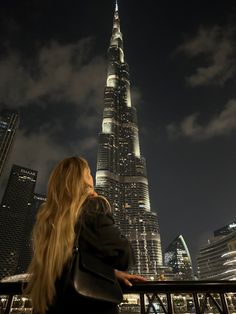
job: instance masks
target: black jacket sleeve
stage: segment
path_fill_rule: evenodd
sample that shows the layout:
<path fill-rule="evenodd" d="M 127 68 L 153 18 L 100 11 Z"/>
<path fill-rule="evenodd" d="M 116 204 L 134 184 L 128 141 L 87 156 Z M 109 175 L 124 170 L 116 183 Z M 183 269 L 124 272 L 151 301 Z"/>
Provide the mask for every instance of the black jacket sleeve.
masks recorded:
<path fill-rule="evenodd" d="M 83 216 L 83 221 L 81 231 L 79 244 L 82 250 L 88 251 L 91 253 L 96 255 L 101 258 L 107 263 L 116 269 L 121 270 L 126 270 L 134 264 L 134 256 L 132 247 L 129 241 L 123 236 L 118 228 L 115 224 L 112 214 L 104 210 L 104 208 L 91 208 L 91 203 L 90 206 L 86 206 L 85 213 Z"/>

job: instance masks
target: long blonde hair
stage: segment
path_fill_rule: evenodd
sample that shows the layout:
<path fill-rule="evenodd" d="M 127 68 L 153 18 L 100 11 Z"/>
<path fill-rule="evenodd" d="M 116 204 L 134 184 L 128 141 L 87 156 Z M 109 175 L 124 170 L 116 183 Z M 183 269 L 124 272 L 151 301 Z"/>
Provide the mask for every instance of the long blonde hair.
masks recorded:
<path fill-rule="evenodd" d="M 30 277 L 27 286 L 22 293 L 31 298 L 33 307 L 37 313 L 44 314 L 48 308 L 49 305 L 53 303 L 56 292 L 55 283 L 56 279 L 62 274 L 63 268 L 66 263 L 72 254 L 72 250 L 75 237 L 75 233 L 74 228 L 80 214 L 82 206 L 89 195 L 89 187 L 84 178 L 84 171 L 89 168 L 86 160 L 80 157 L 70 157 L 59 162 L 52 172 L 49 179 L 48 184 L 47 200 L 40 208 L 37 215 L 36 223 L 33 230 L 33 242 L 34 254 L 28 270 Z"/>

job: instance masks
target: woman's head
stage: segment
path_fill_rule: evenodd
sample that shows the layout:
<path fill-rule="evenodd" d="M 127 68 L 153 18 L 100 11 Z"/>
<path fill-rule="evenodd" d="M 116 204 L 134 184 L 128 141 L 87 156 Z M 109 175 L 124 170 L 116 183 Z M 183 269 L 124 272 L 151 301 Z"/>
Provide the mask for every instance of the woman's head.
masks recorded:
<path fill-rule="evenodd" d="M 88 196 L 89 190 L 93 189 L 93 179 L 90 173 L 90 169 L 86 160 L 80 157 L 70 157 L 64 159 L 58 163 L 52 172 L 49 179 L 48 184 L 47 202 L 50 204 L 52 202 L 57 205 L 58 209 L 65 206 L 62 204 L 67 204 L 67 208 L 71 204 L 79 203 L 83 198 Z"/>

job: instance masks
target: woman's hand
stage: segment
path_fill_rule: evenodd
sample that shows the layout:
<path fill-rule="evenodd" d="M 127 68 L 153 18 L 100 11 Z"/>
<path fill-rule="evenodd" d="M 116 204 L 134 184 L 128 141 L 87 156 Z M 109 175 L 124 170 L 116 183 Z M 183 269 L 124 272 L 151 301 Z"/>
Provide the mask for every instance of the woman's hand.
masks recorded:
<path fill-rule="evenodd" d="M 126 272 L 117 270 L 115 270 L 115 275 L 120 282 L 128 286 L 132 286 L 132 282 L 147 282 L 147 279 L 142 276 L 138 275 L 130 274 Z"/>

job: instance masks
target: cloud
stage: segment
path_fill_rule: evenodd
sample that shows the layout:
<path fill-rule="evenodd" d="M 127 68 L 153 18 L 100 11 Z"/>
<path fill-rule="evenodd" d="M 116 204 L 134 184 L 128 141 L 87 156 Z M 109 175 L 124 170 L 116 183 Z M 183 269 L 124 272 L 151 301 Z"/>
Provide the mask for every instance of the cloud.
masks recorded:
<path fill-rule="evenodd" d="M 67 143 L 59 144 L 53 140 L 54 134 L 58 130 L 45 125 L 36 133 L 29 134 L 23 129 L 17 131 L 13 146 L 13 149 L 4 171 L 2 180 L 2 190 L 5 186 L 10 172 L 10 167 L 15 164 L 38 171 L 36 191 L 45 192 L 49 174 L 52 168 L 60 160 L 69 156 L 76 155 L 86 156 L 97 147 L 97 138 L 90 136 L 84 137 L 79 139 L 75 142 L 72 141 Z"/>
<path fill-rule="evenodd" d="M 139 107 L 143 101 L 142 94 L 139 88 L 135 87 L 131 87 L 131 98 L 132 106 L 133 104 L 136 108 L 140 108 Z"/>
<path fill-rule="evenodd" d="M 218 114 L 212 117 L 209 122 L 205 125 L 199 124 L 198 119 L 199 114 L 196 113 L 187 117 L 178 125 L 175 122 L 167 126 L 167 131 L 170 137 L 173 138 L 177 137 L 182 136 L 190 138 L 197 140 L 204 140 L 212 138 L 218 136 L 222 136 L 231 134 L 232 132 L 236 130 L 236 99 L 231 99 L 224 107 L 222 111 Z"/>
<path fill-rule="evenodd" d="M 98 137 L 96 136 L 89 136 L 85 138 L 82 138 L 84 139 L 78 141 L 76 148 L 78 148 L 80 152 L 80 154 L 85 155 L 83 154 L 88 154 L 89 151 L 94 151 L 95 148 L 97 148 L 98 141 Z M 73 143 L 73 149 L 75 145 Z"/>
<path fill-rule="evenodd" d="M 188 40 L 183 44 L 177 48 L 177 52 L 183 53 L 192 58 L 197 57 L 201 57 L 201 61 L 204 65 L 197 67 L 194 74 L 187 77 L 186 80 L 192 87 L 197 86 L 210 85 L 223 86 L 235 73 L 236 67 L 235 58 L 236 48 L 234 42 L 235 28 L 231 27 L 225 27 L 215 26 L 208 28 L 201 26 L 194 38 Z"/>
<path fill-rule="evenodd" d="M 29 59 L 25 60 L 19 52 L 10 52 L 0 60 L 0 101 L 6 108 L 18 108 L 23 107 L 20 128 L 17 132 L 17 136 L 13 149 L 11 159 L 8 164 L 16 163 L 39 171 L 39 186 L 43 186 L 51 165 L 58 160 L 72 154 L 88 154 L 97 147 L 97 139 L 90 134 L 93 133 L 98 134 L 98 127 L 101 122 L 103 103 L 103 92 L 105 83 L 106 63 L 102 57 L 97 56 L 91 57 L 92 38 L 87 38 L 75 43 L 63 45 L 53 41 L 41 47 L 36 55 L 32 55 Z M 37 126 L 32 125 L 32 121 L 26 117 L 28 112 L 34 117 L 32 113 L 38 105 L 44 109 L 38 112 Z M 67 131 L 71 133 L 65 141 L 65 126 L 69 123 L 74 124 L 67 126 Z M 76 110 L 69 108 L 69 112 L 74 112 L 73 118 L 67 111 L 69 106 L 74 106 Z M 57 108 L 56 104 L 60 104 L 59 114 L 57 114 Z M 60 140 L 63 135 L 63 141 Z"/>
<path fill-rule="evenodd" d="M 87 38 L 72 44 L 62 45 L 54 41 L 50 42 L 47 46 L 43 46 L 37 54 L 26 60 L 18 52 L 9 52 L 8 55 L 0 60 L 0 102 L 4 103 L 9 107 L 27 106 L 35 103 L 39 104 L 42 99 L 61 102 L 65 101 L 74 103 L 79 106 L 89 97 L 93 96 L 94 99 L 101 98 L 105 80 L 105 72 L 106 68 L 105 61 L 102 57 L 97 56 L 89 59 L 92 42 L 92 38 Z"/>
<path fill-rule="evenodd" d="M 81 113 L 76 122 L 76 126 L 79 128 L 84 128 L 88 131 L 95 131 L 99 132 L 98 126 L 100 125 L 101 127 L 102 123 L 102 110 L 99 106 L 100 110 L 99 114 L 97 111 L 96 111 L 89 114 L 89 113 L 85 111 L 82 113 Z"/>

